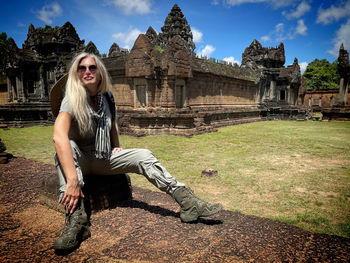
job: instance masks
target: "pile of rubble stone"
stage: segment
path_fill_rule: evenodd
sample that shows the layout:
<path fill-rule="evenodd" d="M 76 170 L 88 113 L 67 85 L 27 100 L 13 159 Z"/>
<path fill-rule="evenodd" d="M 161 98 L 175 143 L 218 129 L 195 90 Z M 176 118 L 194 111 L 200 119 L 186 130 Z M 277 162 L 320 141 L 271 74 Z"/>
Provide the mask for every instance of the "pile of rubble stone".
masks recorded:
<path fill-rule="evenodd" d="M 8 163 L 9 159 L 13 158 L 13 155 L 9 153 L 5 152 L 6 151 L 6 147 L 4 141 L 3 143 L 0 137 L 0 164 L 4 164 Z"/>

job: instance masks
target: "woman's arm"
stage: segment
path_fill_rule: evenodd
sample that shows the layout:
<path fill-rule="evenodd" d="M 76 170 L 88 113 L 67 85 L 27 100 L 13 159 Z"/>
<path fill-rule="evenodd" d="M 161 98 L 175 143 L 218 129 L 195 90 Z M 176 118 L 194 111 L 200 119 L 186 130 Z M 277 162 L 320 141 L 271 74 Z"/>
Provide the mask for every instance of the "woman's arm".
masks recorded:
<path fill-rule="evenodd" d="M 117 152 L 122 150 L 121 145 L 120 147 L 119 136 L 119 131 L 117 123 L 114 121 L 112 121 L 111 134 L 111 144 L 112 152 L 118 151 Z"/>
<path fill-rule="evenodd" d="M 54 126 L 53 139 L 54 145 L 58 158 L 63 169 L 67 184 L 65 193 L 63 198 L 61 202 L 65 207 L 67 213 L 73 213 L 80 197 L 84 197 L 78 183 L 78 177 L 73 159 L 73 155 L 68 135 L 72 119 L 72 117 L 69 113 L 65 112 L 60 112 L 56 119 Z"/>

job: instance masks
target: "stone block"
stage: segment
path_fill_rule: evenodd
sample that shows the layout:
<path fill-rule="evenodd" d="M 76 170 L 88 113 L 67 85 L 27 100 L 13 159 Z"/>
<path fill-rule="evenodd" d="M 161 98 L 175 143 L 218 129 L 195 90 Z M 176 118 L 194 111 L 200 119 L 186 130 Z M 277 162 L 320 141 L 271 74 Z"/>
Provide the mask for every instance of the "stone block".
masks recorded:
<path fill-rule="evenodd" d="M 13 155 L 9 153 L 4 152 L 0 152 L 0 164 L 7 164 L 9 161 L 9 159 L 13 158 Z"/>
<path fill-rule="evenodd" d="M 83 191 L 85 198 L 85 205 L 88 213 L 94 213 L 106 209 L 110 209 L 116 207 L 119 202 L 132 199 L 132 190 L 130 178 L 127 174 L 120 174 L 116 175 L 89 175 L 84 177 L 85 187 L 84 185 Z M 58 178 L 56 174 L 51 174 L 42 181 L 41 201 L 50 207 L 59 211 L 63 212 L 62 205 L 58 205 L 59 189 Z"/>
<path fill-rule="evenodd" d="M 202 172 L 202 177 L 217 177 L 218 175 L 218 171 L 213 169 L 204 169 Z"/>

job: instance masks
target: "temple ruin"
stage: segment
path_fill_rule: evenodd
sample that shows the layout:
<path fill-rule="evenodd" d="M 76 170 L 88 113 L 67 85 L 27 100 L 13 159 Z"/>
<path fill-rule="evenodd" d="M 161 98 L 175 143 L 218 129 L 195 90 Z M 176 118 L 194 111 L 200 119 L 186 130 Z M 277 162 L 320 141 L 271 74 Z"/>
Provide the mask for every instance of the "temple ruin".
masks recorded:
<path fill-rule="evenodd" d="M 243 52 L 241 66 L 229 64 L 215 59 L 198 58 L 195 53 L 195 45 L 190 27 L 179 6 L 175 4 L 166 19 L 159 34 L 150 26 L 146 33 L 139 35 L 130 51 L 119 47 L 115 42 L 111 47 L 108 54 L 101 55 L 112 79 L 113 93 L 115 97 L 121 133 L 139 136 L 154 134 L 172 134 L 189 136 L 206 132 L 215 131 L 217 127 L 270 119 L 305 119 L 308 111 L 297 103 L 299 98 L 304 96 L 300 89 L 302 82 L 297 58 L 292 65 L 285 67 L 285 55 L 283 42 L 277 48 L 265 48 L 256 40 Z M 4 59 L 7 66 L 0 91 L 1 98 L 7 97 L 7 101 L 2 100 L 0 107 L 0 123 L 25 125 L 41 122 L 52 123 L 53 119 L 49 106 L 49 92 L 54 83 L 68 70 L 70 61 L 74 55 L 82 51 L 90 52 L 101 56 L 94 43 L 90 42 L 86 45 L 79 37 L 72 25 L 68 22 L 61 27 L 48 27 L 35 29 L 33 25 L 29 27 L 27 39 L 20 50 L 13 40 L 9 39 L 10 51 Z"/>
<path fill-rule="evenodd" d="M 35 29 L 32 23 L 29 27 L 27 37 L 27 39 L 20 50 L 12 39 L 7 40 L 7 52 L 2 63 L 6 65 L 5 76 L 2 76 L 2 85 L 7 86 L 6 92 L 2 92 L 2 99 L 0 107 L 0 122 L 12 125 L 20 125 L 46 123 L 52 122 L 52 115 L 50 111 L 49 96 L 50 89 L 56 81 L 68 71 L 67 66 L 76 52 L 84 50 L 85 46 L 83 42 L 79 37 L 71 23 L 67 22 L 61 27 L 57 27 L 53 28 L 49 26 Z M 4 104 L 4 97 L 8 98 Z"/>
<path fill-rule="evenodd" d="M 340 75 L 340 79 L 339 88 L 338 94 L 334 94 L 330 99 L 330 103 L 328 107 L 322 106 L 322 111 L 323 119 L 330 121 L 334 120 L 343 121 L 350 121 L 350 95 L 348 92 L 348 85 L 350 74 L 350 69 L 349 54 L 344 48 L 342 43 L 339 50 L 339 54 L 337 62 L 338 67 L 338 71 Z M 321 95 L 320 100 L 322 104 L 322 97 Z"/>

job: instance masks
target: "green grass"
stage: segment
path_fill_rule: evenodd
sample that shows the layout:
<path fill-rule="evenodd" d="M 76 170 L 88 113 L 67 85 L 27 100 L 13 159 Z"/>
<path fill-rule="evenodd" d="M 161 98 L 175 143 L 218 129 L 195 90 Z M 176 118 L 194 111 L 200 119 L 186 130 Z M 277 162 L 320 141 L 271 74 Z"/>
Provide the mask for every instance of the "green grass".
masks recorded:
<path fill-rule="evenodd" d="M 198 196 L 213 202 L 218 201 L 222 202 L 225 209 L 283 221 L 310 231 L 350 237 L 350 122 L 316 122 L 273 121 L 246 124 L 222 128 L 216 133 L 202 134 L 191 138 L 163 135 L 138 138 L 127 136 L 120 136 L 123 148 L 149 148 L 173 176 L 194 189 Z M 0 137 L 5 143 L 9 153 L 43 162 L 53 164 L 52 127 L 33 127 L 17 129 L 0 130 Z M 143 176 L 131 175 L 133 185 L 154 190 L 156 189 Z M 218 170 L 218 178 L 201 178 L 201 171 L 206 168 Z"/>

